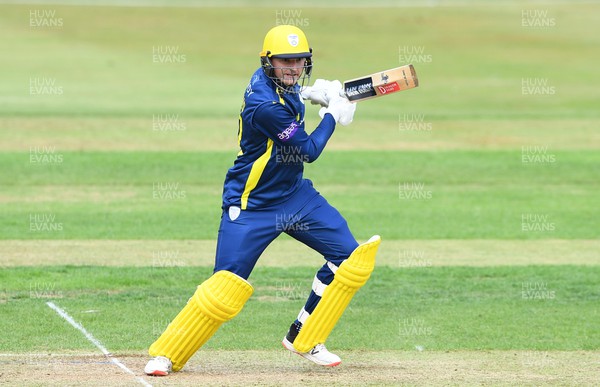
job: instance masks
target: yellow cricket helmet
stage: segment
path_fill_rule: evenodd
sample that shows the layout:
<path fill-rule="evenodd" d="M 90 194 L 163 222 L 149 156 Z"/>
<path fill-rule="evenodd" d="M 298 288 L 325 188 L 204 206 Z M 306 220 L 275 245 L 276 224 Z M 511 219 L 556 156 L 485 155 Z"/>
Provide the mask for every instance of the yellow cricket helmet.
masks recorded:
<path fill-rule="evenodd" d="M 308 85 L 313 66 L 312 55 L 312 50 L 304 33 L 300 28 L 292 25 L 279 25 L 269 30 L 265 37 L 263 44 L 263 49 L 260 53 L 261 65 L 266 75 L 282 90 L 289 93 L 297 93 L 303 87 Z M 281 82 L 275 75 L 274 68 L 270 58 L 292 59 L 295 58 L 306 58 L 303 74 L 298 78 L 297 85 L 293 86 L 285 86 Z"/>
<path fill-rule="evenodd" d="M 312 50 L 309 46 L 308 41 L 303 31 L 298 27 L 291 25 L 280 25 L 269 30 L 265 37 L 263 44 L 263 49 L 260 53 L 260 57 L 293 58 L 310 58 L 312 55 Z"/>

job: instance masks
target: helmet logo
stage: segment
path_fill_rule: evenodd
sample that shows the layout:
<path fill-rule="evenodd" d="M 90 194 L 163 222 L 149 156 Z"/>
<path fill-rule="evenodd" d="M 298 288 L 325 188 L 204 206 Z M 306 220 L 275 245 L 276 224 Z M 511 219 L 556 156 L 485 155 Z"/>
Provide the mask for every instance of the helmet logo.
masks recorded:
<path fill-rule="evenodd" d="M 297 34 L 289 34 L 287 38 L 289 43 L 292 47 L 296 47 L 299 43 L 299 38 Z"/>

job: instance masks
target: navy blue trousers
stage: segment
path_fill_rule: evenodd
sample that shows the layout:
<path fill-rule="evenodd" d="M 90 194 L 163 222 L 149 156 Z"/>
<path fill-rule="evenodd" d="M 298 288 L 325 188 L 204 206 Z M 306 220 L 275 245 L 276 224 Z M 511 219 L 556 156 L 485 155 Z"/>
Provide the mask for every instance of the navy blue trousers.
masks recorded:
<path fill-rule="evenodd" d="M 332 280 L 337 267 L 359 246 L 342 215 L 315 190 L 310 180 L 304 179 L 300 188 L 289 200 L 274 206 L 257 210 L 248 210 L 240 211 L 236 207 L 224 209 L 218 234 L 215 264 L 215 271 L 228 270 L 247 280 L 260 256 L 269 244 L 281 234 L 285 233 L 323 255 L 326 262 L 317 272 L 309 298 L 298 319 L 301 323 L 313 311 L 319 301 L 324 289 Z"/>

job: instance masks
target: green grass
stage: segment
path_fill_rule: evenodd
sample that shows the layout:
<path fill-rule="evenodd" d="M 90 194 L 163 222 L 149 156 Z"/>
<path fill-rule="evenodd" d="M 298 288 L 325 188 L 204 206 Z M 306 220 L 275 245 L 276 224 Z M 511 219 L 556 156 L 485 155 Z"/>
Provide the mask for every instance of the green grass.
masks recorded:
<path fill-rule="evenodd" d="M 317 187 L 347 218 L 358 239 L 365 239 L 376 232 L 388 239 L 517 239 L 540 238 L 592 239 L 600 237 L 600 211 L 596 205 L 600 188 L 600 153 L 591 151 L 568 151 L 552 152 L 556 161 L 551 163 L 523 164 L 521 152 L 511 151 L 377 152 L 326 152 L 316 163 L 307 166 L 306 176 L 312 179 Z M 233 156 L 230 152 L 175 153 L 165 152 L 64 152 L 62 164 L 31 164 L 27 153 L 0 153 L 0 167 L 5 173 L 0 179 L 4 188 L 0 219 L 3 239 L 214 239 L 219 222 L 221 186 Z M 543 223 L 554 224 L 553 229 L 544 231 L 522 231 L 522 216 L 529 214 L 547 217 Z M 30 216 L 55 215 L 55 223 L 62 223 L 62 230 L 30 230 Z M 156 184 L 173 184 L 175 198 L 160 199 L 154 188 Z M 413 191 L 412 184 L 423 184 Z M 10 176 L 19 176 L 18 183 Z"/>
<path fill-rule="evenodd" d="M 258 55 L 265 32 L 276 23 L 276 8 L 132 8 L 51 6 L 64 21 L 63 28 L 49 29 L 30 28 L 27 19 L 31 6 L 2 5 L 0 33 L 12 37 L 0 43 L 1 51 L 12 54 L 6 60 L 0 86 L 3 116 L 60 116 L 139 117 L 161 112 L 178 113 L 194 117 L 235 117 L 241 102 L 241 94 L 249 76 L 258 65 Z M 352 8 L 348 9 L 298 8 L 309 21 L 306 30 L 315 53 L 315 77 L 348 79 L 399 65 L 401 47 L 423 47 L 432 60 L 415 64 L 421 78 L 420 88 L 405 96 L 366 104 L 360 108 L 362 117 L 378 120 L 405 112 L 424 112 L 434 117 L 466 118 L 501 117 L 598 118 L 592 81 L 595 72 L 593 60 L 600 37 L 589 29 L 598 25 L 598 5 L 590 4 L 545 6 L 551 16 L 559 20 L 558 27 L 550 29 L 528 29 L 520 26 L 522 6 L 486 6 L 373 9 Z M 28 96 L 29 77 L 52 77 L 65 88 L 62 96 Z M 151 62 L 153 46 L 177 46 L 187 59 L 185 63 L 163 65 Z M 530 78 L 546 78 L 556 89 L 556 95 L 521 95 L 521 79 Z"/>
<path fill-rule="evenodd" d="M 600 164 L 596 78 L 600 37 L 600 5 L 510 4 L 472 1 L 466 6 L 344 8 L 339 0 L 331 10 L 312 0 L 313 7 L 282 4 L 253 7 L 191 8 L 0 5 L 1 53 L 0 98 L 0 239 L 10 240 L 215 240 L 218 229 L 223 178 L 236 153 L 237 118 L 243 90 L 257 64 L 264 34 L 276 21 L 276 11 L 295 7 L 309 23 L 305 28 L 315 55 L 314 78 L 347 79 L 406 63 L 400 56 L 402 48 L 422 50 L 431 60 L 414 62 L 421 83 L 418 89 L 359 104 L 353 125 L 338 129 L 319 161 L 306 167 L 306 176 L 347 219 L 357 239 L 364 240 L 377 232 L 395 247 L 385 253 L 394 267 L 378 267 L 368 284 L 356 296 L 327 343 L 334 349 L 411 350 L 420 345 L 427 350 L 600 350 L 598 265 L 576 266 L 552 257 L 557 266 L 452 267 L 398 268 L 398 251 L 404 240 L 492 240 L 503 254 L 530 256 L 536 252 L 520 252 L 515 240 L 560 241 L 597 240 L 600 235 Z M 187 300 L 197 284 L 210 275 L 211 267 L 129 267 L 124 251 L 122 267 L 74 266 L 0 267 L 0 353 L 94 351 L 89 342 L 44 304 L 53 299 L 112 351 L 145 351 Z M 217 333 L 207 349 L 280 349 L 280 339 L 304 302 L 316 268 L 258 266 L 251 278 L 256 290 L 242 313 Z M 52 9 L 65 22 L 61 28 L 30 28 L 28 19 L 31 9 Z M 557 22 L 554 28 L 522 28 L 522 10 L 544 9 Z M 152 63 L 152 50 L 157 46 L 176 48 L 188 59 L 180 64 Z M 177 115 L 188 128 L 180 132 L 153 131 L 153 115 Z M 30 95 L 30 80 L 39 78 L 53 80 L 65 91 L 60 95 Z M 522 147 L 546 147 L 555 162 L 523 164 Z M 522 231 L 523 215 L 540 215 L 556 228 L 551 231 Z M 153 184 L 176 183 L 183 199 L 163 200 L 153 198 Z M 401 131 L 402 115 L 421 115 L 432 131 Z M 31 216 L 53 216 L 61 231 L 31 231 Z M 41 148 L 54 149 L 60 163 L 32 164 L 30 151 Z M 522 94 L 523 80 L 547 81 L 554 93 Z M 403 183 L 424 184 L 425 200 L 402 199 Z M 537 286 L 543 286 L 547 299 L 524 299 L 522 291 Z M 308 106 L 307 128 L 317 126 L 317 109 Z M 19 244 L 2 250 L 19 254 Z M 435 260 L 445 262 L 440 246 Z"/>
<path fill-rule="evenodd" d="M 474 268 L 462 267 L 397 269 L 385 268 L 376 270 L 368 286 L 358 293 L 329 340 L 331 346 L 339 349 L 410 350 L 419 344 L 429 350 L 492 349 L 587 350 L 600 348 L 600 316 L 596 306 L 600 300 L 600 293 L 596 285 L 600 267 L 556 266 L 528 266 L 519 268 L 505 267 Z M 58 266 L 45 268 L 10 268 L 0 272 L 4 301 L 2 308 L 13 318 L 0 320 L 1 331 L 11 333 L 3 338 L 0 351 L 58 351 L 71 349 L 90 350 L 90 344 L 44 303 L 51 299 L 79 321 L 110 349 L 116 351 L 138 351 L 146 348 L 185 304 L 200 279 L 210 275 L 209 268 L 123 268 Z M 286 268 L 258 268 L 250 278 L 256 291 L 237 319 L 226 324 L 208 344 L 207 348 L 236 349 L 273 349 L 304 302 L 314 271 L 305 267 Z M 537 287 L 543 290 L 531 299 L 524 298 L 522 292 Z"/>

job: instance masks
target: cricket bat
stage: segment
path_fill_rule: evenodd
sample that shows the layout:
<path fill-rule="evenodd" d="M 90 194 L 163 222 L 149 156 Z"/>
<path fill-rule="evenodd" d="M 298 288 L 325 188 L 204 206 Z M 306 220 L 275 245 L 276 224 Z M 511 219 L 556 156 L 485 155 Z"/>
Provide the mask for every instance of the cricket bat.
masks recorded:
<path fill-rule="evenodd" d="M 348 80 L 343 83 L 343 95 L 351 102 L 356 102 L 378 97 L 413 88 L 418 87 L 418 81 L 416 73 L 412 64 L 408 64 L 403 66 L 379 72 L 366 76 L 354 79 Z"/>

